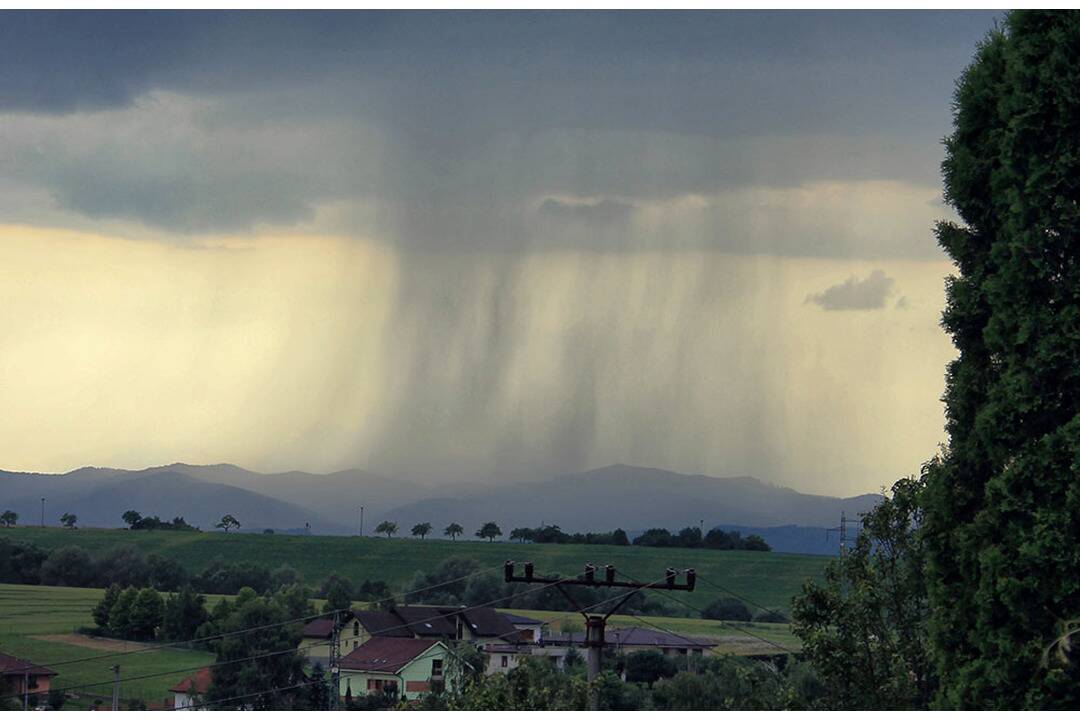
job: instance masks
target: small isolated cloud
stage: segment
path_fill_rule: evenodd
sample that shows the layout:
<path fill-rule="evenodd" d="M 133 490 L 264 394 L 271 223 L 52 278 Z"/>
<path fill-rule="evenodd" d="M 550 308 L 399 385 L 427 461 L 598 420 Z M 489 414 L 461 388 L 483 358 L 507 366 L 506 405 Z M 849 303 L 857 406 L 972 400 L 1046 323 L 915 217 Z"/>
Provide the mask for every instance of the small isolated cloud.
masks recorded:
<path fill-rule="evenodd" d="M 631 204 L 607 198 L 596 201 L 575 201 L 569 202 L 548 197 L 541 205 L 537 211 L 543 216 L 564 220 L 575 220 L 603 224 L 622 221 L 628 218 L 636 208 Z"/>
<path fill-rule="evenodd" d="M 886 301 L 893 292 L 895 280 L 889 277 L 882 270 L 876 269 L 866 278 L 861 280 L 855 277 L 851 277 L 841 283 L 831 286 L 820 293 L 808 295 L 805 302 L 816 304 L 826 310 L 871 310 L 885 307 Z"/>

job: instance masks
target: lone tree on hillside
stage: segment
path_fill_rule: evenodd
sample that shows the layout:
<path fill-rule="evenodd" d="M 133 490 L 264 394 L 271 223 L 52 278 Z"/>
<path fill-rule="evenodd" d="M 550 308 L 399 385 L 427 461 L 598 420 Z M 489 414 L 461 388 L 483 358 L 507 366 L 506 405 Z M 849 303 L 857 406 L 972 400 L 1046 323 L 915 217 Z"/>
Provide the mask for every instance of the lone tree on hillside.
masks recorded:
<path fill-rule="evenodd" d="M 0 516 L 0 523 L 5 527 L 12 527 L 17 524 L 18 514 L 10 510 L 5 510 Z"/>
<path fill-rule="evenodd" d="M 386 534 L 387 538 L 389 538 L 398 532 L 398 525 L 394 522 L 388 520 L 384 520 L 375 527 L 375 532 L 381 534 Z"/>
<path fill-rule="evenodd" d="M 227 533 L 231 529 L 238 529 L 241 527 L 241 523 L 236 518 L 230 514 L 225 514 L 215 526 Z"/>
<path fill-rule="evenodd" d="M 502 532 L 498 525 L 494 522 L 489 521 L 483 524 L 483 526 L 474 534 L 478 537 L 488 539 L 490 543 L 497 537 L 501 536 Z"/>
<path fill-rule="evenodd" d="M 134 510 L 127 510 L 122 515 L 122 520 L 128 525 L 130 529 L 134 529 L 141 521 L 142 517 L 140 513 Z"/>
<path fill-rule="evenodd" d="M 1020 709 L 1076 708 L 1080 703 L 1080 667 L 1055 667 L 1043 654 L 1080 608 L 1080 552 L 1076 551 L 1077 516 L 1080 511 L 1080 343 L 1078 337 L 1080 270 L 1080 77 L 1080 13 L 1023 10 L 1010 12 L 1001 28 L 990 33 L 956 86 L 952 135 L 945 140 L 944 196 L 963 222 L 938 224 L 937 238 L 958 269 L 946 282 L 947 301 L 941 322 L 959 352 L 948 368 L 944 396 L 949 444 L 928 468 L 925 508 L 931 651 L 941 675 L 936 701 L 941 708 Z"/>
<path fill-rule="evenodd" d="M 464 529 L 459 523 L 450 523 L 444 530 L 444 536 L 451 537 L 452 540 L 456 540 L 456 537 L 464 533 Z"/>
<path fill-rule="evenodd" d="M 423 539 L 431 532 L 432 528 L 431 523 L 424 522 L 413 526 L 411 532 L 412 536 Z"/>
<path fill-rule="evenodd" d="M 60 517 L 60 521 L 63 526 L 72 529 L 76 529 L 77 515 L 70 513 L 65 513 Z"/>

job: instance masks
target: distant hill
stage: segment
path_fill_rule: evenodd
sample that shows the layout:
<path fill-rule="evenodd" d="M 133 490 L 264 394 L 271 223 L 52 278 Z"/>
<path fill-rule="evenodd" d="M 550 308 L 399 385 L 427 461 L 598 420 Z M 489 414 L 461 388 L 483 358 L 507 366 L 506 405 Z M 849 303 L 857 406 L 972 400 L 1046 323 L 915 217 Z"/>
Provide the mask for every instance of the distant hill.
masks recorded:
<path fill-rule="evenodd" d="M 352 469 L 326 474 L 316 474 L 296 471 L 266 474 L 255 472 L 230 464 L 202 465 L 175 464 L 138 471 L 133 475 L 152 475 L 166 471 L 180 473 L 194 479 L 237 487 L 305 508 L 352 533 L 356 529 L 359 505 L 364 505 L 367 517 L 374 517 L 392 507 L 431 495 L 431 490 L 419 484 L 397 479 L 393 479 L 356 469 Z"/>
<path fill-rule="evenodd" d="M 48 496 L 48 522 L 54 524 L 62 512 L 75 512 L 83 525 L 114 527 L 121 525 L 120 515 L 126 508 L 168 519 L 181 514 L 190 522 L 209 529 L 224 512 L 233 513 L 246 528 L 296 529 L 309 522 L 314 534 L 354 534 L 359 506 L 364 504 L 367 533 L 383 518 L 397 522 L 403 534 L 415 523 L 431 522 L 438 532 L 451 521 L 465 525 L 468 539 L 482 523 L 494 519 L 506 533 L 518 526 L 558 525 L 567 531 L 642 530 L 652 527 L 731 526 L 754 529 L 776 548 L 799 552 L 824 552 L 822 528 L 836 526 L 842 509 L 852 517 L 874 506 L 881 498 L 875 494 L 843 498 L 805 494 L 750 477 L 719 478 L 623 465 L 614 465 L 537 482 L 431 488 L 354 469 L 323 475 L 300 472 L 262 474 L 229 464 L 199 466 L 178 463 L 139 471 L 89 467 L 62 474 L 0 472 L 0 509 L 14 509 L 26 524 L 38 522 L 41 496 Z M 798 530 L 784 530 L 782 526 L 798 526 Z"/>
<path fill-rule="evenodd" d="M 27 489 L 16 482 L 8 488 L 5 477 L 0 477 L 0 506 L 19 512 L 21 524 L 37 524 L 40 516 L 40 496 L 47 496 L 46 524 L 56 525 L 61 514 L 68 512 L 76 513 L 80 525 L 92 527 L 117 527 L 123 525 L 121 515 L 125 510 L 134 509 L 145 515 L 160 515 L 165 521 L 180 515 L 190 524 L 210 530 L 224 513 L 231 513 L 239 519 L 245 528 L 296 528 L 310 522 L 313 533 L 346 534 L 350 529 L 326 519 L 306 508 L 233 486 L 201 481 L 179 472 L 163 470 L 151 473 L 119 471 L 111 475 L 97 473 L 88 483 L 79 473 L 62 476 L 45 476 L 49 480 L 37 486 L 38 491 L 29 496 L 13 497 L 14 492 Z M 57 482 L 56 477 L 66 477 L 68 482 Z"/>
<path fill-rule="evenodd" d="M 844 498 L 806 494 L 748 477 L 721 478 L 681 474 L 658 469 L 621 465 L 614 465 L 581 473 L 563 475 L 548 481 L 483 488 L 474 488 L 453 497 L 423 499 L 389 511 L 384 516 L 406 529 L 415 523 L 429 521 L 438 527 L 451 521 L 462 523 L 470 533 L 484 521 L 496 520 L 505 532 L 516 526 L 558 525 L 566 531 L 580 531 L 659 527 L 678 528 L 704 523 L 706 528 L 722 524 L 762 528 L 791 525 L 825 528 L 837 525 L 842 510 L 854 517 L 878 504 L 881 496 L 873 494 Z"/>

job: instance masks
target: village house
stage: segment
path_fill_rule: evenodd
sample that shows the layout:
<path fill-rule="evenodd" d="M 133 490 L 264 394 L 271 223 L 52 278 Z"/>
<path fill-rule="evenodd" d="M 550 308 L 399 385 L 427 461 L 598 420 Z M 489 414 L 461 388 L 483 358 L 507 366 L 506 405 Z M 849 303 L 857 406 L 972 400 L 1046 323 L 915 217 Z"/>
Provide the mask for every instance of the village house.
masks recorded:
<path fill-rule="evenodd" d="M 34 694 L 36 698 L 43 700 L 51 685 L 51 679 L 58 674 L 49 668 L 0 652 L 0 675 L 9 694 L 22 696 L 27 692 Z"/>
<path fill-rule="evenodd" d="M 334 619 L 328 616 L 315 619 L 309 622 L 303 627 L 301 641 L 298 648 L 301 653 L 306 656 L 311 664 L 318 663 L 324 667 L 328 666 L 334 627 Z M 351 635 L 350 631 L 355 624 L 358 634 L 360 625 L 356 622 L 353 611 L 343 611 L 338 620 L 344 624 L 339 637 L 339 654 L 344 655 L 363 642 L 358 636 Z"/>
<path fill-rule="evenodd" d="M 173 710 L 181 710 L 202 709 L 191 707 L 200 701 L 209 689 L 212 681 L 210 668 L 201 668 L 193 675 L 185 678 L 169 689 L 173 694 Z"/>
<path fill-rule="evenodd" d="M 518 642 L 522 636 L 530 643 L 536 632 L 531 620 L 520 627 L 492 608 L 471 608 L 424 606 L 402 606 L 389 611 L 350 611 L 342 617 L 339 638 L 339 654 L 343 656 L 360 647 L 374 637 L 424 638 L 438 639 L 445 642 L 460 641 L 476 643 L 497 641 Z M 328 666 L 333 632 L 333 618 L 326 617 L 313 620 L 305 625 L 300 648 L 312 664 L 318 662 L 324 666 Z"/>
<path fill-rule="evenodd" d="M 339 690 L 343 695 L 348 693 L 355 697 L 363 695 L 386 693 L 411 700 L 431 691 L 434 685 L 450 681 L 446 671 L 446 663 L 449 652 L 446 644 L 436 638 L 373 637 L 340 660 Z"/>

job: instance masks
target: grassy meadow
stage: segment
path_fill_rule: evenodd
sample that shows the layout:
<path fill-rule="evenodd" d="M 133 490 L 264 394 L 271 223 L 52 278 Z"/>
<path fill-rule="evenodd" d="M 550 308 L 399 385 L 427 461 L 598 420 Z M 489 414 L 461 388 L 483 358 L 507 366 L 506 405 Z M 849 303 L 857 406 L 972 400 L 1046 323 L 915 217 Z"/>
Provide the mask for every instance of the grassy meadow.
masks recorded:
<path fill-rule="evenodd" d="M 662 579 L 665 568 L 695 568 L 700 576 L 761 606 L 789 611 L 791 598 L 807 578 L 820 578 L 828 557 L 764 552 L 579 545 L 541 545 L 457 540 L 327 536 L 299 536 L 209 532 L 139 531 L 108 529 L 77 529 L 22 527 L 0 529 L 0 537 L 30 542 L 47 549 L 74 544 L 94 554 L 126 546 L 172 558 L 195 574 L 217 558 L 230 562 L 248 561 L 274 568 L 284 564 L 294 567 L 307 584 L 316 585 L 334 572 L 357 583 L 366 579 L 384 580 L 397 590 L 412 579 L 417 571 L 432 570 L 439 562 L 451 557 L 471 557 L 485 567 L 500 567 L 505 560 L 532 561 L 538 574 L 578 574 L 585 563 L 612 564 L 621 572 L 645 582 Z M 723 593 L 702 580 L 693 593 L 681 595 L 695 607 L 701 608 Z"/>
<path fill-rule="evenodd" d="M 105 591 L 96 589 L 10 585 L 0 585 L 0 651 L 47 666 L 85 658 L 95 658 L 110 652 L 139 649 L 141 644 L 113 640 L 114 650 L 81 646 L 59 639 L 71 634 L 76 627 L 94 624 L 90 612 Z M 66 688 L 94 683 L 104 683 L 72 691 L 79 696 L 69 700 L 66 709 L 91 707 L 95 697 L 103 697 L 107 709 L 111 692 L 112 666 L 119 663 L 121 670 L 121 700 L 140 699 L 149 705 L 160 704 L 170 695 L 167 689 L 189 674 L 190 670 L 211 663 L 214 657 L 207 652 L 179 649 L 160 649 L 121 657 L 105 657 L 54 667 L 59 674 L 54 680 L 54 687 Z M 168 675 L 124 682 L 123 678 L 167 672 Z"/>

